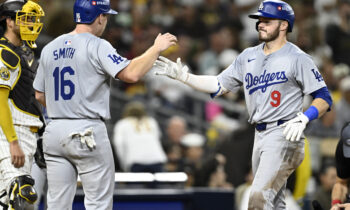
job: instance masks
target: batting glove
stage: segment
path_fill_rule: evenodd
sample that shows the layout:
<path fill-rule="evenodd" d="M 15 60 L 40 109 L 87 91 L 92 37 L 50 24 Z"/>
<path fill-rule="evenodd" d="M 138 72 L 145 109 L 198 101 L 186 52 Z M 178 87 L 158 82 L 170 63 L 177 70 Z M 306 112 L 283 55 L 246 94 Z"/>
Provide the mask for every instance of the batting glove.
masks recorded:
<path fill-rule="evenodd" d="M 281 125 L 281 127 L 285 127 L 283 133 L 287 140 L 292 141 L 299 141 L 303 132 L 306 127 L 306 126 L 309 121 L 308 117 L 301 112 L 298 112 L 296 117 Z"/>
<path fill-rule="evenodd" d="M 188 73 L 189 68 L 181 63 L 181 58 L 177 58 L 177 62 L 176 63 L 164 57 L 160 56 L 158 60 L 156 60 L 154 65 L 158 70 L 154 73 L 157 75 L 164 75 L 169 77 L 173 79 L 180 80 L 178 81 L 186 82 L 188 78 L 189 74 Z"/>
<path fill-rule="evenodd" d="M 96 143 L 94 139 L 93 132 L 93 128 L 91 127 L 82 132 L 74 132 L 69 135 L 72 138 L 78 137 L 80 138 L 80 142 L 84 145 L 86 144 L 89 149 L 91 150 L 95 148 L 96 148 Z"/>

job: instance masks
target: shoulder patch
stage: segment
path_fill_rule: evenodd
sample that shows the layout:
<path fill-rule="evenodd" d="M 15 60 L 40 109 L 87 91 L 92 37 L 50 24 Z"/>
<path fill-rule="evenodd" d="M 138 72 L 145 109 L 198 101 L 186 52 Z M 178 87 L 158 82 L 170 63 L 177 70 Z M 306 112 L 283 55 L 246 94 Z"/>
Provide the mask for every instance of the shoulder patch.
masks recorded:
<path fill-rule="evenodd" d="M 10 73 L 8 69 L 9 68 L 3 67 L 1 68 L 0 69 L 0 78 L 6 81 L 8 81 L 10 78 Z"/>
<path fill-rule="evenodd" d="M 13 69 L 17 68 L 20 62 L 20 59 L 18 55 L 11 50 L 6 48 L 2 48 L 0 51 L 0 58 L 1 60 L 8 68 Z"/>

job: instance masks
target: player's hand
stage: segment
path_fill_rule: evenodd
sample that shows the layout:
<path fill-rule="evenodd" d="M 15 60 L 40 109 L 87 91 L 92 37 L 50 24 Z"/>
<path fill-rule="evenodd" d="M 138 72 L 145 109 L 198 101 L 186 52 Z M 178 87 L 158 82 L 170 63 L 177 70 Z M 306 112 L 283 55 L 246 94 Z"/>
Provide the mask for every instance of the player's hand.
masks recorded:
<path fill-rule="evenodd" d="M 339 204 L 336 204 L 332 206 L 330 210 L 340 210 Z"/>
<path fill-rule="evenodd" d="M 11 162 L 14 166 L 14 167 L 19 168 L 23 166 L 25 161 L 25 156 L 19 144 L 18 140 L 17 140 L 10 142 L 10 146 Z"/>
<path fill-rule="evenodd" d="M 159 52 L 159 53 L 167 49 L 171 46 L 176 45 L 177 41 L 177 37 L 169 33 L 161 34 L 159 33 L 154 42 L 154 45 L 153 45 Z"/>
<path fill-rule="evenodd" d="M 339 208 L 344 208 L 344 210 L 350 210 L 350 203 L 345 203 L 343 204 L 338 204 Z"/>
<path fill-rule="evenodd" d="M 173 62 L 170 60 L 164 57 L 160 56 L 156 61 L 154 65 L 157 69 L 155 73 L 157 75 L 164 75 L 169 77 L 183 82 L 187 81 L 188 77 L 188 70 L 189 70 L 187 66 L 182 64 L 181 62 L 181 58 L 177 58 L 177 63 Z"/>
<path fill-rule="evenodd" d="M 338 204 L 333 205 L 330 210 L 338 210 L 342 209 L 346 210 L 350 210 L 350 203 L 346 203 L 342 204 L 336 203 Z"/>
<path fill-rule="evenodd" d="M 283 133 L 288 141 L 299 141 L 303 132 L 306 127 L 306 126 L 309 121 L 308 117 L 301 112 L 299 112 L 296 117 L 281 125 L 281 127 L 285 127 Z"/>

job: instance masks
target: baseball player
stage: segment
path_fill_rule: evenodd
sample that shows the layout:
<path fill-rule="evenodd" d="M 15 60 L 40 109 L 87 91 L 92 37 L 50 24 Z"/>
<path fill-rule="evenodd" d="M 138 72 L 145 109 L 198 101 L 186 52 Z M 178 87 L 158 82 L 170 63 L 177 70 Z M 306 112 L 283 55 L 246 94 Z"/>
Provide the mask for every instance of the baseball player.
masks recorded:
<path fill-rule="evenodd" d="M 332 200 L 331 204 L 332 206 L 331 210 L 339 210 L 343 208 L 346 210 L 350 210 L 350 193 L 349 193 L 350 175 L 350 122 L 346 122 L 343 126 L 340 133 L 340 139 L 337 145 L 335 155 L 337 173 L 337 177 L 336 182 L 332 190 L 332 197 L 331 195 Z"/>
<path fill-rule="evenodd" d="M 3 36 L 0 40 L 0 144 L 0 205 L 5 209 L 9 208 L 18 210 L 23 209 L 26 203 L 34 203 L 37 198 L 36 192 L 33 187 L 34 181 L 30 175 L 33 157 L 36 150 L 37 134 L 38 129 L 42 127 L 42 123 L 40 119 L 41 111 L 40 105 L 35 99 L 35 93 L 32 87 L 33 82 L 38 63 L 34 58 L 34 54 L 31 48 L 35 48 L 35 41 L 39 34 L 43 26 L 39 19 L 45 15 L 41 7 L 36 3 L 31 1 L 17 0 L 8 0 L 0 5 L 0 25 L 4 32 Z"/>
<path fill-rule="evenodd" d="M 36 91 L 36 97 L 47 109 L 48 116 L 51 120 L 47 126 L 43 138 L 43 148 L 47 165 L 48 193 L 47 201 L 49 209 L 71 209 L 76 190 L 77 176 L 80 175 L 85 195 L 85 209 L 112 209 L 114 186 L 114 177 L 115 171 L 112 151 L 104 120 L 110 118 L 109 104 L 110 88 L 110 78 L 118 79 L 128 82 L 136 82 L 151 69 L 159 54 L 171 46 L 176 44 L 177 38 L 169 33 L 157 35 L 153 45 L 145 53 L 136 58 L 129 60 L 119 55 L 109 42 L 100 38 L 106 26 L 108 14 L 113 15 L 118 13 L 111 9 L 109 0 L 76 0 L 74 6 L 74 20 L 77 24 L 73 32 L 60 36 L 44 47 L 42 52 L 38 71 L 33 85 Z"/>
<path fill-rule="evenodd" d="M 162 57 L 156 61 L 156 67 L 160 69 L 156 74 L 165 75 L 182 82 L 200 91 L 209 93 L 214 97 L 221 95 L 229 91 L 235 91 L 243 86 L 250 123 L 256 127 L 252 161 L 252 166 L 254 178 L 250 195 L 248 209 L 285 209 L 284 193 L 287 178 L 297 168 L 304 158 L 304 137 L 303 132 L 308 122 L 321 116 L 332 106 L 332 100 L 325 83 L 322 77 L 310 56 L 291 43 L 287 41 L 287 33 L 293 31 L 294 13 L 290 5 L 282 1 L 276 0 L 266 0 L 261 3 L 256 13 L 249 15 L 250 18 L 257 19 L 256 27 L 261 44 L 244 50 L 230 66 L 217 76 L 199 76 L 187 73 L 188 67 L 182 64 L 179 57 L 176 63 Z M 314 98 L 311 105 L 303 114 L 302 105 L 304 95 L 310 95 Z"/>

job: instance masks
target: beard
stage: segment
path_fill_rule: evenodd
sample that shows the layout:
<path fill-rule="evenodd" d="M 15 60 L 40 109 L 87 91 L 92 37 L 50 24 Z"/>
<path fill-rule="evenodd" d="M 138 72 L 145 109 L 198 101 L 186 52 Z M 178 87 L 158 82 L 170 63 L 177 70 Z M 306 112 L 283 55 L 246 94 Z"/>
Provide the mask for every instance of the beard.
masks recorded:
<path fill-rule="evenodd" d="M 14 31 L 14 33 L 20 40 L 21 38 L 20 27 L 18 26 L 16 26 L 13 31 Z"/>
<path fill-rule="evenodd" d="M 265 32 L 266 34 L 266 35 L 264 38 L 262 35 L 260 31 L 259 29 L 259 41 L 264 42 L 269 42 L 273 41 L 279 37 L 280 32 L 281 31 L 276 29 L 274 32 L 269 34 Z"/>

